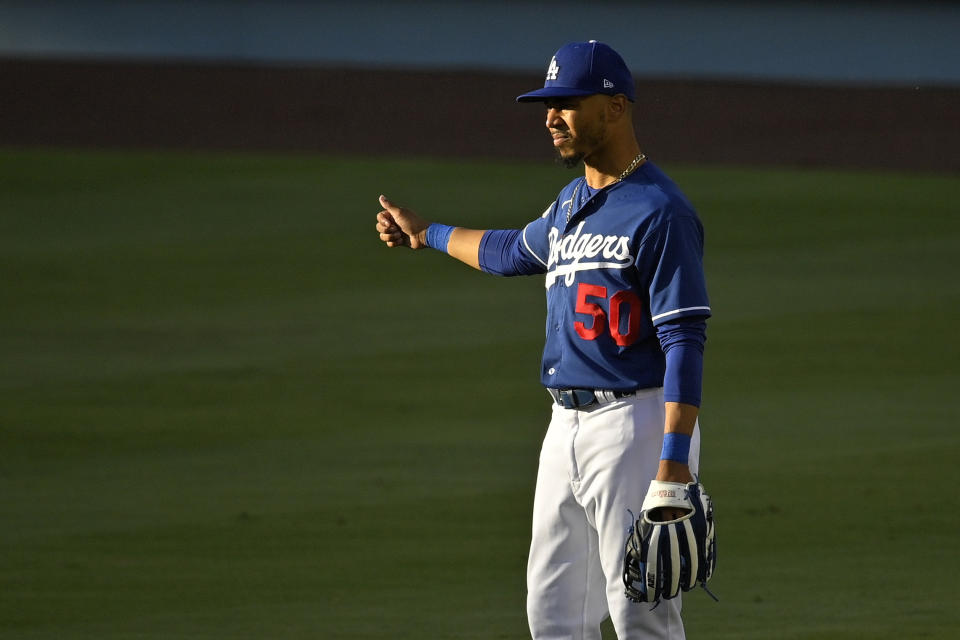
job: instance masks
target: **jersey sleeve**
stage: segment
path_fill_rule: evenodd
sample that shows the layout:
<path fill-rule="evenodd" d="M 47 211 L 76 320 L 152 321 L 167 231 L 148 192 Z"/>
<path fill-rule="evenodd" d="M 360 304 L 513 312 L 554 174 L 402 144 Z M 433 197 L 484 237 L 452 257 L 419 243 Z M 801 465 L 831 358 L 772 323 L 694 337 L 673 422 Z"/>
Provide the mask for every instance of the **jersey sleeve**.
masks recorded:
<path fill-rule="evenodd" d="M 545 273 L 547 269 L 549 248 L 549 242 L 547 234 L 548 220 L 555 206 L 554 202 L 541 217 L 531 222 L 522 229 L 502 230 L 491 230 L 486 232 L 481 241 L 478 258 L 481 269 L 485 272 L 503 276 L 529 275 Z"/>
<path fill-rule="evenodd" d="M 703 267 L 703 228 L 695 214 L 685 213 L 668 217 L 650 230 L 643 242 L 643 249 L 638 253 L 644 262 L 637 265 L 641 272 L 649 275 L 649 300 L 651 320 L 655 326 L 681 318 L 698 316 L 707 317 L 711 315 Z"/>

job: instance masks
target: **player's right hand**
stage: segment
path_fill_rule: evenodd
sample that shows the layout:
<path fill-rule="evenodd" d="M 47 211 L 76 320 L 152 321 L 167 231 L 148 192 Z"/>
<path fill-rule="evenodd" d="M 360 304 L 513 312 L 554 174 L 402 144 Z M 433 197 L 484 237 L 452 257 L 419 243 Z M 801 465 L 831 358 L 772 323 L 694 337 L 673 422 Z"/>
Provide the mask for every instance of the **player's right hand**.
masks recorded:
<path fill-rule="evenodd" d="M 377 222 L 376 226 L 380 239 L 389 247 L 405 246 L 414 249 L 419 249 L 427 246 L 425 239 L 426 231 L 429 224 L 410 210 L 392 203 L 382 194 L 378 200 L 384 209 L 377 214 Z"/>

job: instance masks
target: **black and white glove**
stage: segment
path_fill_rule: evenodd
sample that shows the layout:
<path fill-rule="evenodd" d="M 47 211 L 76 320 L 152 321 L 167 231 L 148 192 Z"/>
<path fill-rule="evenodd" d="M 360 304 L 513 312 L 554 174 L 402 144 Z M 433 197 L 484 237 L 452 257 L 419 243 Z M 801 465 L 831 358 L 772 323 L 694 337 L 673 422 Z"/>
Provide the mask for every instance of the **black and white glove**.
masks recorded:
<path fill-rule="evenodd" d="M 639 518 L 635 520 L 625 545 L 623 578 L 626 597 L 635 602 L 653 602 L 676 597 L 682 591 L 688 591 L 700 585 L 715 599 L 705 585 L 714 572 L 717 561 L 715 527 L 712 501 L 699 482 L 686 484 L 654 481 L 650 484 Z M 648 517 L 651 511 L 662 507 L 685 510 L 686 514 L 677 519 L 664 522 L 655 522 Z"/>

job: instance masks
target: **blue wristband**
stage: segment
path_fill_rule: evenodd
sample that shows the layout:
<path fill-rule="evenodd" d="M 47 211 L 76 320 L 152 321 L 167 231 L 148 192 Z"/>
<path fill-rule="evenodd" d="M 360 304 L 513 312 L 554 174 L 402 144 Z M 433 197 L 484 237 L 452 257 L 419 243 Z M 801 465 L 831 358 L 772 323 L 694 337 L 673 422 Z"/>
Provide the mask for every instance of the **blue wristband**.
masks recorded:
<path fill-rule="evenodd" d="M 691 436 L 680 433 L 671 432 L 664 435 L 663 444 L 660 460 L 668 460 L 684 464 L 688 463 L 691 440 Z"/>
<path fill-rule="evenodd" d="M 437 223 L 431 223 L 426 230 L 426 244 L 430 247 L 447 253 L 447 249 L 450 237 L 455 227 Z"/>

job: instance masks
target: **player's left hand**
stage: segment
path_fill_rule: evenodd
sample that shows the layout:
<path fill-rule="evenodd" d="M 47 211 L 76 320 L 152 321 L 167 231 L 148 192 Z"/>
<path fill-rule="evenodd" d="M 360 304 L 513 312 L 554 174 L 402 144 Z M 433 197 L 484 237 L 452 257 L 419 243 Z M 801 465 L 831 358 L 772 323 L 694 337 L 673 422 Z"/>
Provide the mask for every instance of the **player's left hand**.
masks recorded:
<path fill-rule="evenodd" d="M 685 485 L 696 481 L 687 464 L 670 460 L 660 460 L 657 476 L 655 480 L 663 482 L 684 484 Z M 649 520 L 660 522 L 679 519 L 689 511 L 667 506 L 651 509 L 648 514 Z"/>
<path fill-rule="evenodd" d="M 713 574 L 716 564 L 716 538 L 712 501 L 698 481 L 685 484 L 653 480 L 638 517 L 625 544 L 623 577 L 626 597 L 635 602 L 658 602 L 662 599 L 672 599 L 682 591 L 688 591 L 699 585 L 706 589 L 706 584 Z M 664 508 L 677 510 L 684 515 L 665 521 L 651 520 L 651 511 Z"/>

